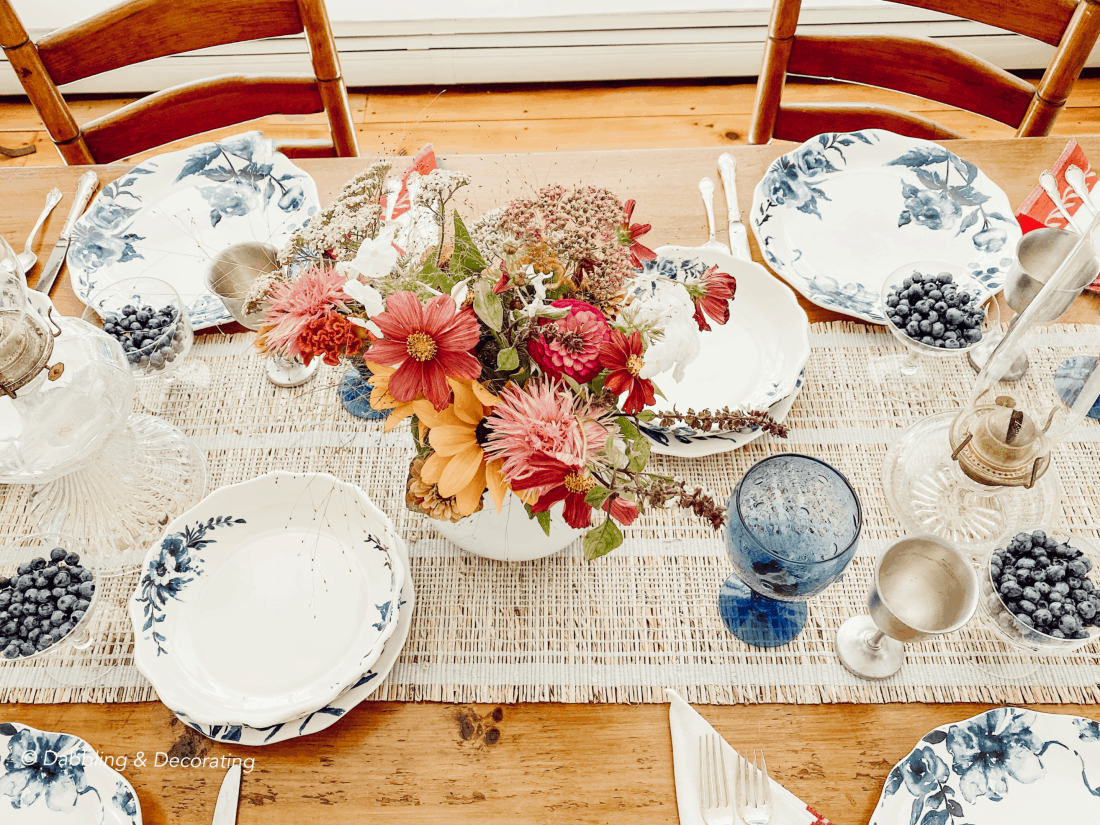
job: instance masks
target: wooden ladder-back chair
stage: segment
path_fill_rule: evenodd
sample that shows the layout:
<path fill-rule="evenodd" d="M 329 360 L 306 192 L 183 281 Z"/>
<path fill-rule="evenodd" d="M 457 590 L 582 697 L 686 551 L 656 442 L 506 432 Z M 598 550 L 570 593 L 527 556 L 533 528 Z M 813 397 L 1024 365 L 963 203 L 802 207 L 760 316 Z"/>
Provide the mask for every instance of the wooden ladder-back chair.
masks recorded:
<path fill-rule="evenodd" d="M 132 0 L 49 34 L 34 44 L 8 0 L 0 0 L 0 43 L 66 164 L 108 163 L 186 137 L 271 115 L 327 114 L 332 141 L 279 142 L 280 150 L 293 157 L 358 156 L 358 148 L 343 79 L 324 0 Z M 244 41 L 304 33 L 308 41 L 314 75 L 273 76 L 231 75 L 183 84 L 146 96 L 80 128 L 58 87 L 88 77 L 155 58 Z"/>
<path fill-rule="evenodd" d="M 1016 137 L 1048 135 L 1100 32 L 1100 0 L 1030 0 L 1024 3 L 1001 0 L 890 0 L 896 3 L 941 12 L 994 26 L 1055 46 L 1057 50 L 1037 87 L 967 52 L 925 38 L 869 35 L 804 36 L 795 34 L 802 0 L 774 0 L 749 139 L 750 144 L 765 144 L 773 137 L 801 142 L 825 131 L 848 131 L 876 127 L 916 137 L 935 139 L 959 138 L 965 136 L 921 116 L 892 107 L 875 104 L 780 104 L 787 74 L 843 81 L 903 92 L 973 112 L 1016 128 Z"/>

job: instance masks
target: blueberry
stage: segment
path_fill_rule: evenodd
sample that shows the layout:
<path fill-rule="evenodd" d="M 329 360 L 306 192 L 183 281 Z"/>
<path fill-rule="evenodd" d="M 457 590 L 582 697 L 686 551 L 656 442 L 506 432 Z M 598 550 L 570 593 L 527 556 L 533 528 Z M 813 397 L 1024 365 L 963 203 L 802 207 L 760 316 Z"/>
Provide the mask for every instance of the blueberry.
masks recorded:
<path fill-rule="evenodd" d="M 37 609 L 37 615 L 39 619 L 43 618 L 47 618 L 51 616 L 55 608 L 51 607 L 50 603 L 42 603 Z"/>
<path fill-rule="evenodd" d="M 38 620 L 35 616 L 29 615 L 25 616 L 20 624 L 20 626 L 27 628 L 28 630 L 33 627 L 37 626 Z"/>
<path fill-rule="evenodd" d="M 1084 558 L 1078 558 L 1068 563 L 1067 568 L 1072 575 L 1076 577 L 1084 577 L 1087 573 L 1089 569 Z"/>
<path fill-rule="evenodd" d="M 20 577 L 24 575 L 29 574 L 32 570 L 30 563 L 24 563 L 19 565 L 17 572 Z"/>
<path fill-rule="evenodd" d="M 1098 615 L 1098 611 L 1095 601 L 1089 600 L 1087 601 L 1083 601 L 1078 604 L 1078 615 L 1084 620 L 1092 620 Z"/>
<path fill-rule="evenodd" d="M 63 548 L 59 547 L 55 547 L 50 552 L 50 560 L 54 562 L 63 561 L 67 555 L 67 551 Z"/>
<path fill-rule="evenodd" d="M 10 659 L 18 658 L 20 654 L 18 644 L 13 641 L 4 649 L 3 654 L 5 658 Z"/>
<path fill-rule="evenodd" d="M 92 572 L 86 568 L 81 568 L 78 575 L 79 579 L 83 583 L 91 582 L 93 580 L 94 576 Z"/>
<path fill-rule="evenodd" d="M 70 583 L 71 579 L 70 571 L 65 570 L 60 570 L 55 577 L 53 582 L 54 586 L 64 588 Z"/>
<path fill-rule="evenodd" d="M 59 587 L 55 587 L 50 591 L 51 595 L 54 599 L 58 599 L 67 594 L 66 588 L 58 586 Z"/>
<path fill-rule="evenodd" d="M 1062 582 L 1066 575 L 1066 569 L 1064 565 L 1060 564 L 1052 564 L 1047 570 L 1047 580 L 1055 583 Z"/>
<path fill-rule="evenodd" d="M 80 599 L 75 603 L 76 610 L 86 611 L 91 603 L 86 599 Z"/>
<path fill-rule="evenodd" d="M 1067 634 L 1072 634 L 1081 628 L 1080 620 L 1074 615 L 1064 615 L 1059 622 L 1058 629 Z"/>
<path fill-rule="evenodd" d="M 1032 618 L 1036 625 L 1043 626 L 1050 625 L 1053 621 L 1053 617 L 1048 609 L 1039 608 L 1032 614 Z"/>
<path fill-rule="evenodd" d="M 1050 593 L 1046 595 L 1048 599 L 1051 602 L 1052 608 L 1054 603 L 1062 603 L 1064 599 L 1063 594 L 1052 589 Z"/>
<path fill-rule="evenodd" d="M 963 292 L 958 295 L 959 302 L 964 305 L 968 304 L 972 301 L 972 296 L 968 293 Z"/>
<path fill-rule="evenodd" d="M 134 306 L 129 304 L 125 306 L 119 311 L 124 315 L 130 315 L 134 314 L 139 310 Z"/>
<path fill-rule="evenodd" d="M 943 338 L 946 331 L 944 324 L 937 321 L 934 321 L 932 325 L 932 333 L 933 337 L 938 338 Z"/>
<path fill-rule="evenodd" d="M 1026 599 L 1021 599 L 1017 604 L 1017 611 L 1026 614 L 1033 614 L 1037 609 L 1037 605 Z"/>
<path fill-rule="evenodd" d="M 80 563 L 80 555 L 74 552 L 70 552 L 65 559 L 65 564 L 71 567 L 78 566 Z"/>
<path fill-rule="evenodd" d="M 31 560 L 31 566 L 33 570 L 37 571 L 42 569 L 47 566 L 47 561 L 43 558 L 39 557 Z"/>
<path fill-rule="evenodd" d="M 980 341 L 982 337 L 982 332 L 978 329 L 971 328 L 966 330 L 964 334 L 964 337 L 967 342 L 972 344 Z"/>
<path fill-rule="evenodd" d="M 1069 576 L 1064 582 L 1068 587 L 1070 591 L 1081 589 L 1083 582 L 1081 578 L 1074 576 Z"/>
<path fill-rule="evenodd" d="M 913 285 L 913 279 L 910 277 L 908 277 L 903 280 L 902 284 L 902 288 L 907 289 Z"/>
<path fill-rule="evenodd" d="M 57 608 L 62 611 L 67 612 L 71 612 L 74 608 L 78 600 L 75 595 L 66 595 L 57 601 Z"/>
<path fill-rule="evenodd" d="M 932 309 L 942 316 L 946 313 L 948 309 L 948 305 L 942 300 L 937 300 Z"/>
<path fill-rule="evenodd" d="M 1021 597 L 1023 590 L 1015 581 L 1009 581 L 1001 585 L 1000 591 L 1001 595 L 1009 599 L 1015 600 Z"/>
<path fill-rule="evenodd" d="M 86 614 L 86 610 L 74 610 L 70 616 L 70 620 L 75 623 L 79 623 L 83 618 Z"/>
<path fill-rule="evenodd" d="M 885 305 L 888 307 L 893 308 L 897 306 L 900 300 L 896 292 L 893 292 L 886 297 L 885 301 Z"/>
<path fill-rule="evenodd" d="M 33 655 L 35 651 L 35 646 L 27 642 L 22 642 L 19 649 L 20 655 L 25 657 Z"/>

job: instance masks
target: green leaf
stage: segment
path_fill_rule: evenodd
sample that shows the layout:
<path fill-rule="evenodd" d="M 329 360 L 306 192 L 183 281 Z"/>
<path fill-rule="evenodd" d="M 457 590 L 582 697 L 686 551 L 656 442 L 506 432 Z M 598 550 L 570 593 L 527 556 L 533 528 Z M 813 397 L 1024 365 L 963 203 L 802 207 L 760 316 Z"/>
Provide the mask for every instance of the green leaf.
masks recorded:
<path fill-rule="evenodd" d="M 582 388 L 578 382 L 567 374 L 563 374 L 562 377 L 569 387 L 580 397 L 586 397 L 587 393 Z"/>
<path fill-rule="evenodd" d="M 653 421 L 656 417 L 656 412 L 649 410 L 643 410 L 636 414 L 637 419 L 645 423 Z"/>
<path fill-rule="evenodd" d="M 587 494 L 585 500 L 587 504 L 594 508 L 599 509 L 611 494 L 610 490 L 600 485 L 596 485 Z"/>
<path fill-rule="evenodd" d="M 640 434 L 636 427 L 625 416 L 619 416 L 616 420 L 619 427 L 625 438 L 633 440 L 639 438 Z"/>
<path fill-rule="evenodd" d="M 651 451 L 651 442 L 646 438 L 640 438 L 632 443 L 633 448 L 630 452 L 630 457 L 627 468 L 630 472 L 642 472 L 647 466 Z"/>
<path fill-rule="evenodd" d="M 473 307 L 478 318 L 494 331 L 499 332 L 503 324 L 503 306 L 499 296 L 492 291 L 492 286 L 487 279 L 479 279 L 473 283 L 474 297 Z"/>
<path fill-rule="evenodd" d="M 449 265 L 452 271 L 460 271 L 463 276 L 480 273 L 489 266 L 474 243 L 457 210 L 454 210 L 454 221 L 455 248 Z"/>
<path fill-rule="evenodd" d="M 585 535 L 583 543 L 586 560 L 590 561 L 605 555 L 620 546 L 623 542 L 622 532 L 616 524 L 608 517 L 601 525 L 591 530 Z"/>
<path fill-rule="evenodd" d="M 545 533 L 548 537 L 550 534 L 550 514 L 548 510 L 535 514 L 536 518 Z"/>
<path fill-rule="evenodd" d="M 514 346 L 499 351 L 497 358 L 497 369 L 503 371 L 511 371 L 518 368 L 520 362 L 518 350 Z"/>

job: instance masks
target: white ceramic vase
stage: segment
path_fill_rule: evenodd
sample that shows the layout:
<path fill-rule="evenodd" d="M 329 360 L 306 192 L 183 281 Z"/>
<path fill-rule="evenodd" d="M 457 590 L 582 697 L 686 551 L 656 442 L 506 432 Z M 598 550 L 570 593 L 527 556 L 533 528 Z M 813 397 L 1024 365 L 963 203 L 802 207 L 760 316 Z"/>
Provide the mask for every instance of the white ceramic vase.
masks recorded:
<path fill-rule="evenodd" d="M 513 493 L 506 494 L 502 510 L 498 513 L 491 497 L 487 496 L 482 510 L 455 523 L 436 520 L 431 525 L 453 543 L 472 554 L 496 560 L 514 562 L 527 561 L 553 555 L 568 546 L 583 535 L 585 531 L 572 528 L 563 520 L 561 503 L 551 508 L 551 523 L 549 536 L 545 533 L 537 520 L 529 518 L 522 502 Z"/>

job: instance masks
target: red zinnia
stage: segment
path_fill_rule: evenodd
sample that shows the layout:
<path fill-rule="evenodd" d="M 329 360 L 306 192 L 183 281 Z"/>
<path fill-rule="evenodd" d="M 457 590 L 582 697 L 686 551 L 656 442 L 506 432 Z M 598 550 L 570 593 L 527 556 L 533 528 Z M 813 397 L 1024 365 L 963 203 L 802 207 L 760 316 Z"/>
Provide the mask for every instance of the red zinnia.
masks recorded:
<path fill-rule="evenodd" d="M 397 367 L 389 382 L 389 392 L 399 402 L 413 401 L 421 392 L 439 411 L 446 406 L 452 393 L 445 378 L 478 379 L 482 368 L 470 351 L 479 341 L 478 321 L 471 309 L 459 310 L 455 301 L 448 295 L 435 296 L 423 307 L 412 291 L 397 292 L 386 300 L 386 310 L 371 317 L 385 337 L 374 342 L 370 349 L 371 360 L 389 366 Z"/>
<path fill-rule="evenodd" d="M 568 315 L 556 320 L 545 318 L 538 319 L 539 335 L 529 340 L 528 351 L 531 358 L 548 376 L 558 379 L 565 375 L 582 384 L 592 380 L 600 371 L 599 359 L 599 347 L 608 339 L 609 327 L 601 311 L 589 303 L 575 299 L 561 298 L 550 303 L 551 307 L 568 310 Z"/>
<path fill-rule="evenodd" d="M 695 305 L 695 312 L 693 317 L 701 331 L 709 331 L 710 327 L 704 316 L 704 312 L 718 324 L 723 325 L 729 320 L 730 314 L 729 301 L 733 299 L 736 288 L 736 281 L 731 275 L 717 271 L 717 264 L 706 270 L 692 290 L 692 299 Z"/>
<path fill-rule="evenodd" d="M 530 472 L 524 479 L 510 483 L 515 491 L 541 488 L 538 500 L 531 508 L 533 513 L 548 511 L 553 504 L 564 500 L 564 518 L 572 528 L 581 529 L 590 527 L 592 507 L 585 500 L 588 492 L 595 486 L 595 481 L 587 472 L 583 465 L 577 466 L 568 464 L 543 452 L 539 452 L 532 456 L 529 463 Z"/>
<path fill-rule="evenodd" d="M 620 236 L 624 244 L 629 246 L 632 263 L 635 268 L 640 268 L 642 260 L 655 260 L 657 256 L 655 252 L 642 244 L 636 239 L 652 230 L 650 224 L 631 224 L 630 220 L 636 203 L 634 200 L 629 200 L 624 204 L 622 221 L 620 228 Z"/>
<path fill-rule="evenodd" d="M 609 340 L 600 346 L 600 361 L 603 367 L 611 370 L 605 380 L 604 387 L 617 395 L 630 391 L 623 405 L 623 411 L 628 414 L 635 414 L 646 406 L 655 403 L 655 390 L 652 381 L 640 378 L 639 374 L 644 364 L 642 357 L 643 348 L 640 334 L 637 330 L 628 337 L 620 331 L 613 329 Z"/>

